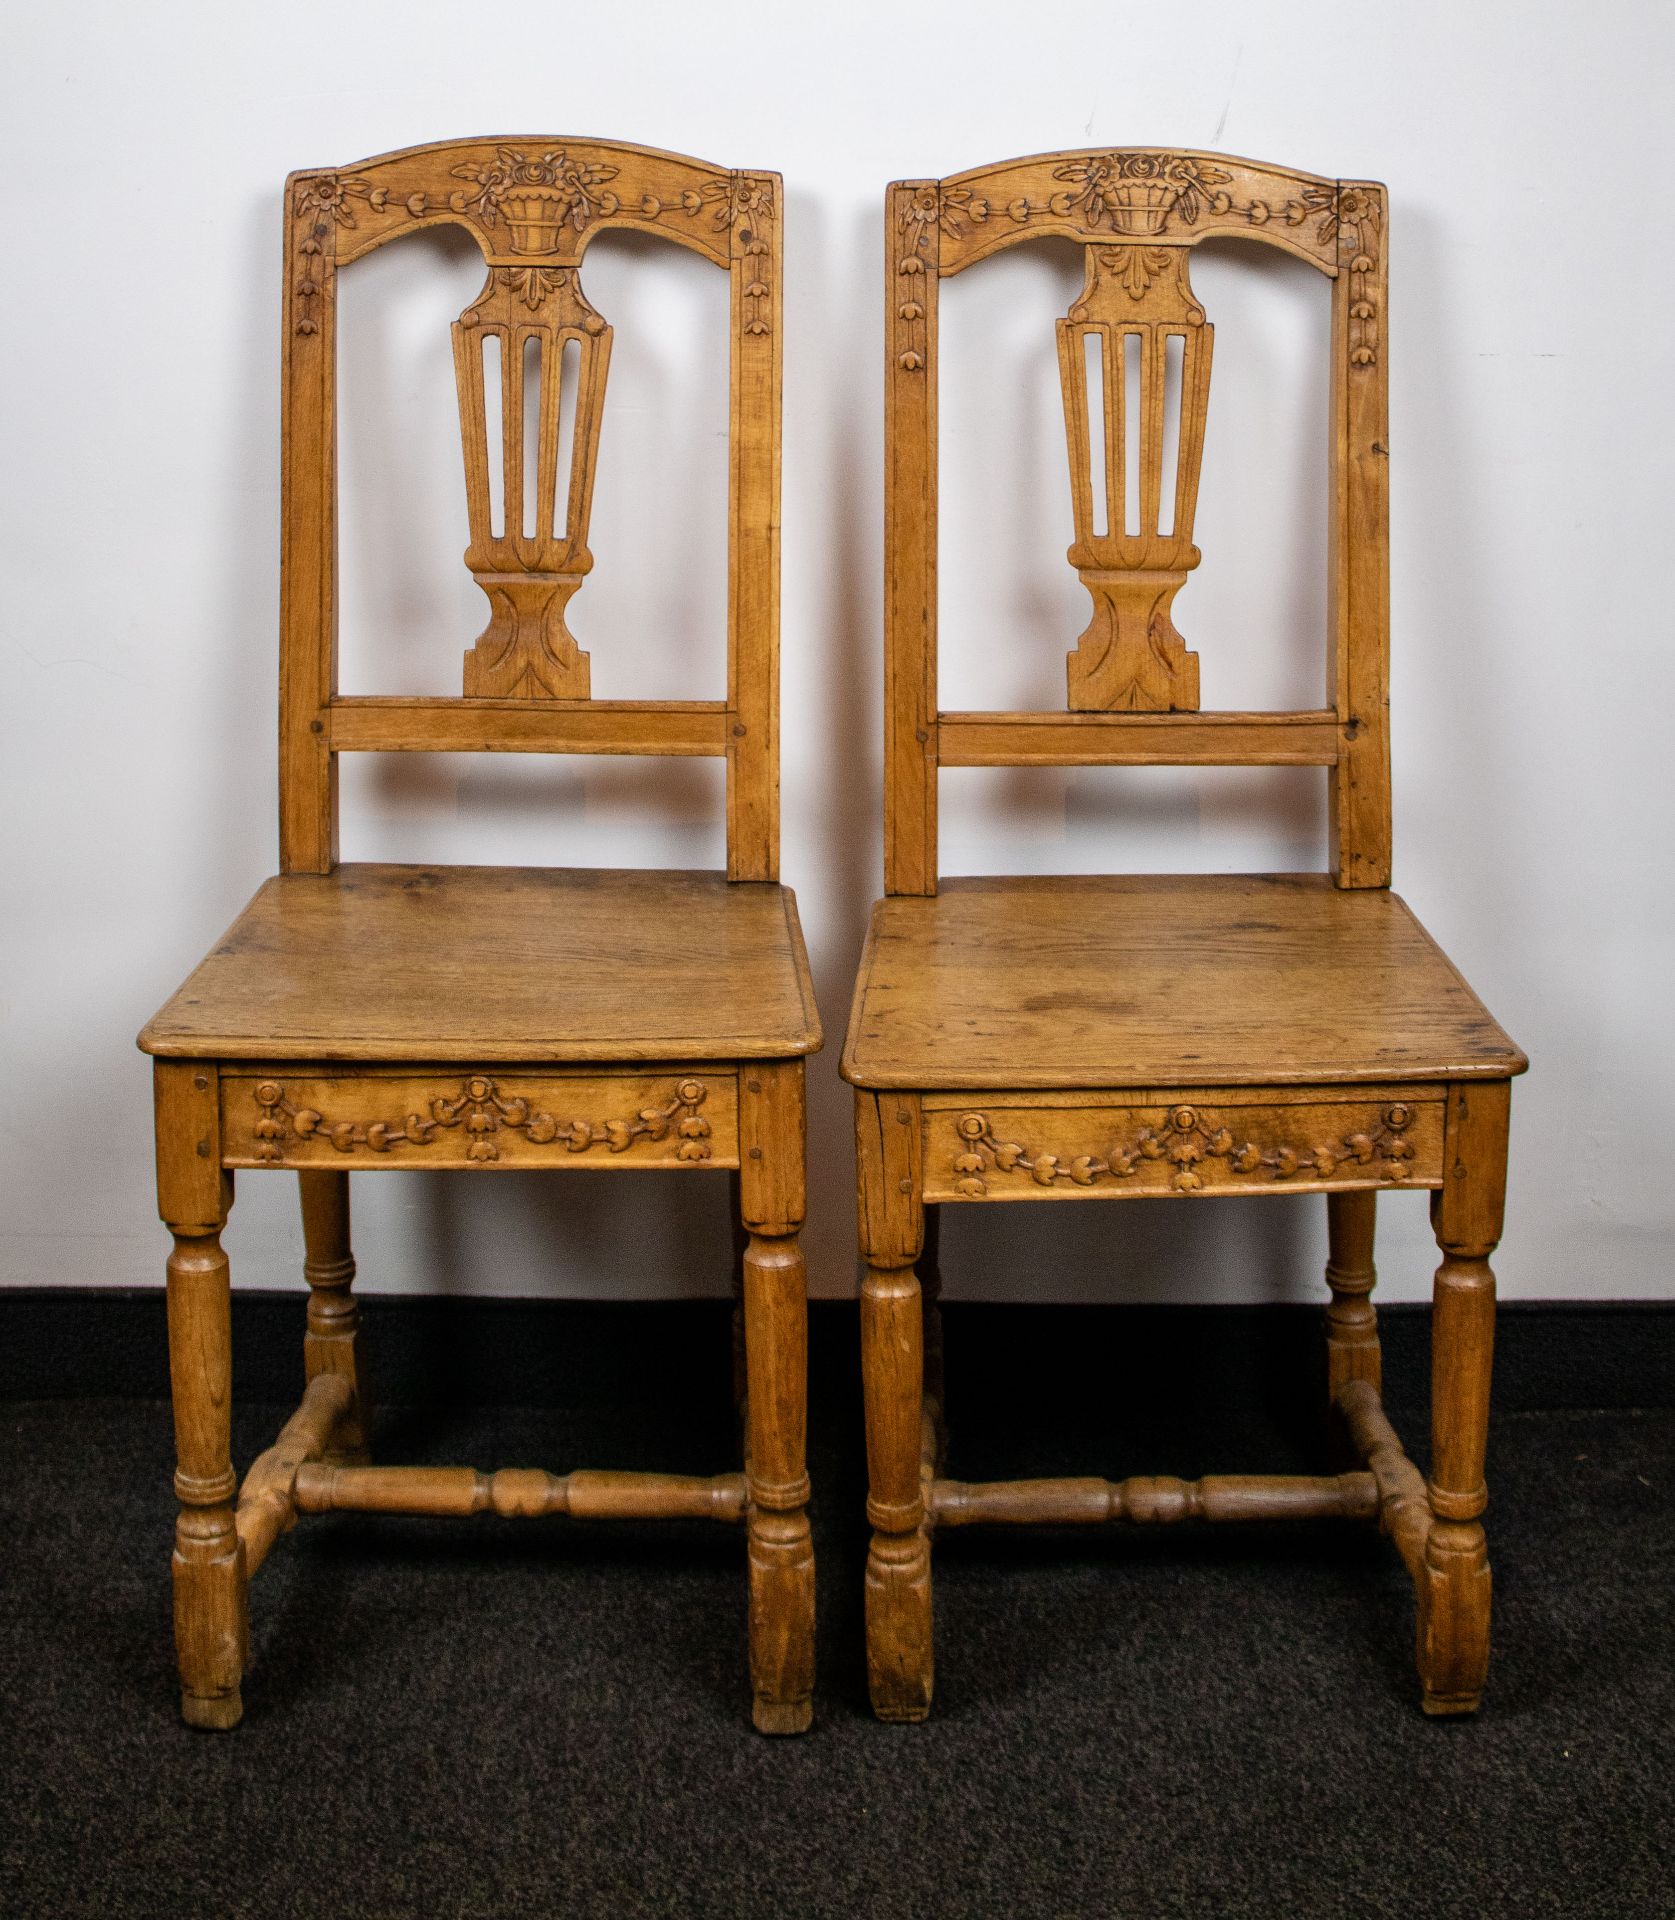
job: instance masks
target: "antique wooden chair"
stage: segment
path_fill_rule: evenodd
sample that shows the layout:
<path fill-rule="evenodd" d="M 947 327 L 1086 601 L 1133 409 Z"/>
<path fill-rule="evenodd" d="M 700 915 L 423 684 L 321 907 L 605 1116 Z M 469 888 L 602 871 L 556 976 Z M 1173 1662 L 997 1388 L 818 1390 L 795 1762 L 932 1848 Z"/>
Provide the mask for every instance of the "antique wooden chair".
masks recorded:
<path fill-rule="evenodd" d="M 871 1538 L 866 1589 L 871 1700 L 882 1719 L 920 1720 L 932 1699 L 931 1539 L 935 1528 L 982 1522 L 1160 1522 L 1318 1516 L 1374 1520 L 1392 1537 L 1416 1584 L 1422 1704 L 1432 1714 L 1476 1707 L 1488 1654 L 1489 1574 L 1481 1516 L 1493 1311 L 1489 1257 L 1501 1230 L 1510 1078 L 1527 1064 L 1390 888 L 1384 190 L 1196 152 L 1116 151 L 1048 155 L 890 188 L 887 205 L 886 879 L 857 982 L 842 1071 L 856 1087 Z M 1323 1477 L 1060 1479 L 969 1485 L 942 1477 L 940 1345 L 926 1227 L 942 1204 L 1324 1191 L 1329 1219 L 1328 1393 L 1338 1444 L 1356 1469 Z M 1086 288 L 1058 327 L 1075 525 L 1068 557 L 1093 599 L 1093 619 L 1069 657 L 1066 713 L 939 712 L 936 689 L 937 297 L 939 281 L 1005 248 L 1051 234 L 1082 243 Z M 1188 282 L 1189 250 L 1200 239 L 1234 234 L 1282 248 L 1331 277 L 1330 580 L 1324 706 L 1306 712 L 1199 712 L 1198 662 L 1174 627 L 1170 605 L 1200 556 L 1191 542 L 1209 387 L 1212 329 Z M 1097 765 L 1319 766 L 1329 770 L 1331 873 L 1312 875 L 938 879 L 936 784 L 941 766 Z M 1429 1188 L 1442 1261 L 1435 1280 L 1433 1437 L 1428 1480 L 1406 1457 L 1382 1409 L 1372 1254 L 1377 1191 Z M 1168 386 L 1180 396 L 1175 480 L 1163 486 Z M 1138 358 L 1138 419 L 1124 420 L 1127 363 Z"/>
<path fill-rule="evenodd" d="M 780 181 L 631 145 L 524 138 L 443 143 L 292 178 L 287 185 L 279 872 L 139 1038 L 154 1064 L 160 1213 L 174 1235 L 167 1298 L 181 1502 L 172 1570 L 183 1714 L 193 1725 L 227 1729 L 240 1719 L 249 1579 L 297 1515 L 328 1512 L 710 1518 L 747 1527 L 753 1717 L 764 1732 L 800 1732 L 811 1718 L 813 1575 L 805 1469 L 804 1060 L 822 1042 L 792 893 L 778 884 L 777 696 L 781 299 Z M 742 1474 L 499 1471 L 371 1465 L 349 1236 L 350 1169 L 733 1169 L 742 1221 Z M 592 700 L 588 664 L 564 618 L 592 563 L 586 538 L 612 329 L 582 295 L 578 263 L 594 235 L 614 227 L 663 236 L 728 270 L 731 285 L 727 698 L 707 702 Z M 484 252 L 488 279 L 453 329 L 471 536 L 464 561 L 490 602 L 490 622 L 465 658 L 463 698 L 350 698 L 336 688 L 335 313 L 337 271 L 387 241 L 442 222 L 465 227 Z M 335 756 L 353 750 L 704 755 L 726 759 L 727 873 L 339 865 Z M 220 1241 L 236 1168 L 298 1172 L 310 1287 L 301 1407 L 239 1485 L 229 1454 L 229 1269 Z M 575 363 L 574 435 L 559 436 L 562 355 Z M 503 437 L 485 406 L 485 342 L 495 343 Z M 525 398 L 540 429 L 526 502 Z M 503 516 L 490 493 L 491 466 L 503 476 Z"/>

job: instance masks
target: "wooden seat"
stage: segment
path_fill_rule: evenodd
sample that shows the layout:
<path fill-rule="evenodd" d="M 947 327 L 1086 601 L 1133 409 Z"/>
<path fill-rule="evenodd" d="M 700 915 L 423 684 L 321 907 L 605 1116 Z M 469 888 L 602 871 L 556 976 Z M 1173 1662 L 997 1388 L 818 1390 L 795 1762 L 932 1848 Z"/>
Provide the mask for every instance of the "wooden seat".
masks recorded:
<path fill-rule="evenodd" d="M 182 1714 L 197 1727 L 229 1728 L 241 1718 L 249 1580 L 298 1516 L 329 1511 L 712 1519 L 747 1530 L 753 1719 L 764 1732 L 800 1732 L 811 1720 L 814 1573 L 805 1474 L 804 1057 L 822 1043 L 793 895 L 778 884 L 777 543 L 780 416 L 780 181 L 606 142 L 474 140 L 413 149 L 336 170 L 299 172 L 287 184 L 279 871 L 139 1037 L 154 1061 L 160 1213 L 174 1236 L 167 1290 L 181 1504 L 173 1567 Z M 348 1225 L 352 1168 L 570 1169 L 587 1165 L 730 1174 L 743 1246 L 735 1322 L 742 1461 L 717 1474 L 373 1466 Z M 592 567 L 587 538 L 612 329 L 581 292 L 580 261 L 592 237 L 613 227 L 647 232 L 693 250 L 729 272 L 732 289 L 727 697 L 711 701 L 599 701 L 564 613 Z M 336 664 L 335 325 L 337 273 L 374 247 L 438 223 L 465 227 L 485 255 L 486 285 L 452 328 L 471 535 L 464 561 L 486 596 L 489 622 L 464 655 L 461 698 L 361 697 L 338 689 Z M 345 751 L 522 751 L 708 755 L 727 761 L 726 873 L 339 865 L 335 757 Z M 230 1273 L 220 1237 L 241 1169 L 299 1174 L 309 1290 L 302 1406 L 240 1482 L 230 1455 Z"/>
<path fill-rule="evenodd" d="M 794 1058 L 820 1046 L 820 1031 L 793 894 L 775 883 L 729 883 L 723 874 L 680 870 L 519 869 L 343 865 L 326 875 L 290 874 L 269 878 L 228 933 L 147 1027 L 140 1044 L 156 1056 L 216 1055 L 241 1060 L 286 1056 L 337 1061 L 605 1061 L 653 1058 Z"/>
<path fill-rule="evenodd" d="M 1048 155 L 892 187 L 887 200 L 885 885 L 858 977 L 842 1067 L 856 1093 L 870 1542 L 866 1593 L 870 1694 L 882 1719 L 921 1720 L 933 1698 L 931 1543 L 937 1528 L 983 1522 L 1085 1524 L 1326 1516 L 1379 1524 L 1397 1546 L 1415 1582 L 1422 1704 L 1437 1715 L 1474 1709 L 1488 1657 L 1489 1575 L 1482 1515 L 1494 1290 L 1488 1259 L 1501 1231 L 1510 1079 L 1527 1065 L 1390 884 L 1384 189 L 1200 153 L 1122 150 Z M 946 1477 L 935 1224 L 941 1204 L 1299 1192 L 1327 1194 L 1326 1404 L 1332 1456 L 1318 1475 L 1084 1478 L 970 1484 Z M 1083 246 L 1086 287 L 1058 328 L 1073 524 L 1069 559 L 1091 597 L 1091 621 L 1067 653 L 1064 713 L 944 712 L 937 703 L 937 302 L 940 280 L 1010 246 L 1051 235 Z M 1229 235 L 1285 249 L 1332 279 L 1328 609 L 1322 705 L 1293 712 L 1199 711 L 1201 684 L 1215 679 L 1175 626 L 1174 605 L 1200 559 L 1193 528 L 1208 406 L 1213 327 L 1188 278 L 1192 245 Z M 1329 782 L 1330 871 L 1321 875 L 938 878 L 936 798 L 941 766 L 1098 765 L 1320 766 Z M 1442 1258 L 1435 1284 L 1432 1447 L 1428 1478 L 1408 1460 L 1382 1409 L 1372 1253 L 1378 1191 L 1428 1189 Z"/>
<path fill-rule="evenodd" d="M 1526 1064 L 1400 898 L 1385 890 L 1344 890 L 1318 875 L 972 877 L 943 880 L 936 896 L 885 899 L 876 906 L 858 980 L 843 1072 L 857 1087 L 1123 1087 L 1198 1078 L 1226 1086 L 1374 1082 L 1388 1078 L 1503 1078 Z"/>

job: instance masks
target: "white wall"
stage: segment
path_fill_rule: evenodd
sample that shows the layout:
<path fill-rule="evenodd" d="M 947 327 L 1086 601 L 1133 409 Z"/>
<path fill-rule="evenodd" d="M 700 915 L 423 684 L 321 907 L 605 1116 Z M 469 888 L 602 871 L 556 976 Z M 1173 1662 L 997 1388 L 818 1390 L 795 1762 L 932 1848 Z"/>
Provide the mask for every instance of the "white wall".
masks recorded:
<path fill-rule="evenodd" d="M 853 1287 L 849 1104 L 835 1062 L 879 852 L 881 193 L 887 181 L 1055 147 L 1151 143 L 1213 148 L 1391 184 L 1395 775 L 1398 886 L 1535 1062 L 1516 1092 L 1509 1224 L 1499 1265 L 1507 1296 L 1668 1296 L 1675 1217 L 1664 1093 L 1675 1080 L 1671 976 L 1668 548 L 1671 250 L 1657 241 L 1675 18 L 1658 0 L 1559 5 L 1095 4 L 797 7 L 295 2 L 281 9 L 95 0 L 13 14 L 1 88 L 10 284 L 4 304 L 3 743 L 4 993 L 0 1277 L 7 1285 L 155 1282 L 166 1250 L 151 1197 L 148 1074 L 131 1037 L 273 867 L 280 183 L 285 173 L 456 133 L 589 132 L 782 171 L 788 185 L 784 557 L 785 878 L 799 890 L 830 1042 L 813 1068 L 811 1264 L 818 1292 Z M 589 295 L 617 326 L 590 578 L 572 612 L 601 692 L 710 693 L 721 686 L 722 399 L 700 376 L 724 363 L 723 277 L 676 250 L 606 238 L 588 256 Z M 945 704 L 1055 703 L 1086 602 L 1073 577 L 1050 327 L 1073 291 L 1064 253 L 1026 248 L 952 283 L 945 297 Z M 1318 684 L 1321 280 L 1266 252 L 1220 245 L 1193 269 L 1219 333 L 1199 539 L 1206 558 L 1176 607 L 1213 705 L 1311 700 Z M 346 684 L 451 690 L 482 605 L 457 559 L 464 539 L 445 326 L 481 278 L 468 247 L 417 239 L 346 275 Z M 369 1287 L 573 1293 L 713 1290 L 726 1260 L 723 1182 L 412 1175 L 357 1183 L 358 1240 Z M 348 761 L 346 847 L 353 857 L 718 863 L 719 787 L 702 763 Z M 1309 772 L 945 775 L 946 867 L 1307 866 L 1321 860 L 1321 777 Z M 1284 1199 L 1203 1206 L 966 1210 L 947 1233 L 954 1293 L 1306 1298 L 1319 1289 L 1320 1204 Z M 228 1241 L 241 1283 L 291 1283 L 300 1254 L 290 1180 L 245 1176 Z M 1435 1263 L 1420 1197 L 1385 1202 L 1384 1297 L 1419 1297 Z"/>

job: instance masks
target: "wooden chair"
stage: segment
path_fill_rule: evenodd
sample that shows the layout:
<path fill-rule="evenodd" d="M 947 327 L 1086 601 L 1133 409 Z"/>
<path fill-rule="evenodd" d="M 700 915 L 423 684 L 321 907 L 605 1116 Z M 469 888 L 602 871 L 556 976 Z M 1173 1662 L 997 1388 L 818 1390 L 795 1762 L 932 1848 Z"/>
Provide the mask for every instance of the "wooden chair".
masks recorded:
<path fill-rule="evenodd" d="M 1488 1257 L 1501 1231 L 1510 1079 L 1527 1064 L 1389 886 L 1385 190 L 1202 153 L 1123 151 L 1054 154 L 891 187 L 887 198 L 886 899 L 876 907 L 854 999 L 842 1072 L 856 1086 L 871 1537 L 866 1589 L 871 1700 L 884 1720 L 923 1719 L 932 1698 L 931 1541 L 934 1529 L 977 1522 L 1134 1523 L 1320 1516 L 1376 1521 L 1393 1539 L 1416 1583 L 1420 1680 L 1427 1713 L 1463 1713 L 1477 1706 L 1488 1654 L 1489 1580 L 1482 1515 L 1494 1291 Z M 965 1485 L 941 1475 L 941 1365 L 925 1208 L 1010 1201 L 1325 1192 L 1329 1219 L 1328 1395 L 1337 1435 L 1355 1470 L 1319 1477 L 1061 1479 Z M 1085 248 L 1086 288 L 1058 326 L 1075 523 L 1069 558 L 1093 600 L 1093 618 L 1069 657 L 1066 713 L 939 712 L 936 692 L 937 300 L 939 281 L 1007 247 L 1052 235 Z M 1201 556 L 1191 542 L 1209 385 L 1212 328 L 1188 281 L 1192 245 L 1230 234 L 1285 249 L 1332 279 L 1329 627 L 1325 705 L 1309 712 L 1199 712 L 1198 662 L 1174 627 L 1170 605 Z M 1331 873 L 1320 875 L 938 879 L 936 797 L 941 766 L 1097 765 L 1319 766 L 1329 770 Z M 1377 1191 L 1429 1188 L 1442 1262 L 1435 1279 L 1433 1439 L 1428 1480 L 1408 1460 L 1382 1409 L 1372 1254 Z M 1177 355 L 1178 452 L 1172 497 L 1163 498 L 1166 360 Z M 1125 422 L 1125 361 L 1138 357 L 1138 421 Z M 1103 448 L 1102 488 L 1090 483 L 1090 448 Z M 1090 403 L 1089 355 L 1103 372 Z"/>
<path fill-rule="evenodd" d="M 813 1559 L 805 1505 L 804 1062 L 822 1044 L 793 894 L 778 884 L 778 518 L 781 382 L 781 181 L 624 144 L 524 139 L 448 142 L 291 178 L 287 186 L 279 872 L 139 1038 L 154 1057 L 160 1213 L 175 1237 L 167 1285 L 180 1504 L 173 1569 L 183 1716 L 194 1725 L 227 1729 L 240 1719 L 249 1579 L 297 1515 L 332 1511 L 712 1519 L 746 1526 L 754 1722 L 765 1732 L 800 1732 L 811 1719 Z M 733 1170 L 742 1220 L 743 1471 L 712 1476 L 371 1466 L 349 1234 L 349 1171 L 408 1167 Z M 731 281 L 728 688 L 724 701 L 596 700 L 565 612 L 592 564 L 586 544 L 611 330 L 581 292 L 579 262 L 593 236 L 613 227 L 660 235 L 727 269 Z M 453 329 L 471 531 L 465 562 L 490 602 L 489 625 L 464 657 L 464 698 L 363 698 L 339 694 L 336 675 L 335 287 L 338 270 L 401 235 L 451 222 L 482 247 L 488 279 Z M 727 761 L 727 873 L 339 865 L 335 761 L 355 750 L 706 755 Z M 236 1169 L 297 1171 L 307 1250 L 306 1390 L 297 1412 L 239 1485 L 229 1454 L 229 1270 L 220 1242 Z M 533 502 L 525 503 L 525 382 L 540 384 Z M 485 342 L 498 359 L 503 443 L 485 415 Z M 575 364 L 575 432 L 560 444 L 561 355 Z M 503 475 L 503 518 L 491 496 L 490 467 Z"/>

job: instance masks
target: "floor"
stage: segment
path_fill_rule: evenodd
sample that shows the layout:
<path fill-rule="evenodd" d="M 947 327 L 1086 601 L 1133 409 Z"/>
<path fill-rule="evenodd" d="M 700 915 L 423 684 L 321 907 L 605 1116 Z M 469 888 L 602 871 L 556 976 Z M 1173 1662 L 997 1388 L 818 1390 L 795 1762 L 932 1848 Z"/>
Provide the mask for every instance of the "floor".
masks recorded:
<path fill-rule="evenodd" d="M 1349 1528 L 950 1536 L 937 1550 L 938 1705 L 926 1726 L 886 1729 L 868 1716 L 860 1646 L 860 1434 L 849 1355 L 817 1355 L 813 1395 L 822 1678 L 812 1734 L 766 1741 L 747 1726 L 740 1542 L 723 1530 L 318 1518 L 281 1542 L 255 1584 L 246 1722 L 230 1737 L 192 1733 L 175 1720 L 168 1623 L 171 1438 L 166 1404 L 146 1398 L 29 1400 L 0 1407 L 0 1914 L 32 1916 L 913 1916 L 1647 1916 L 1675 1914 L 1675 1587 L 1675 1411 L 1510 1411 L 1497 1419 L 1492 1454 L 1497 1661 L 1479 1718 L 1430 1723 L 1416 1709 L 1409 1583 L 1388 1546 Z M 982 1347 L 977 1309 L 948 1313 L 956 1472 L 1278 1469 L 1308 1464 L 1314 1416 L 1288 1397 L 1190 1368 L 1157 1398 L 1100 1387 L 1152 1377 L 1136 1362 L 1048 1379 L 1034 1349 Z M 378 1436 L 385 1459 L 714 1468 L 729 1452 L 713 1357 L 653 1407 L 387 1410 Z M 235 1457 L 247 1463 L 287 1409 L 251 1403 L 237 1411 Z"/>

